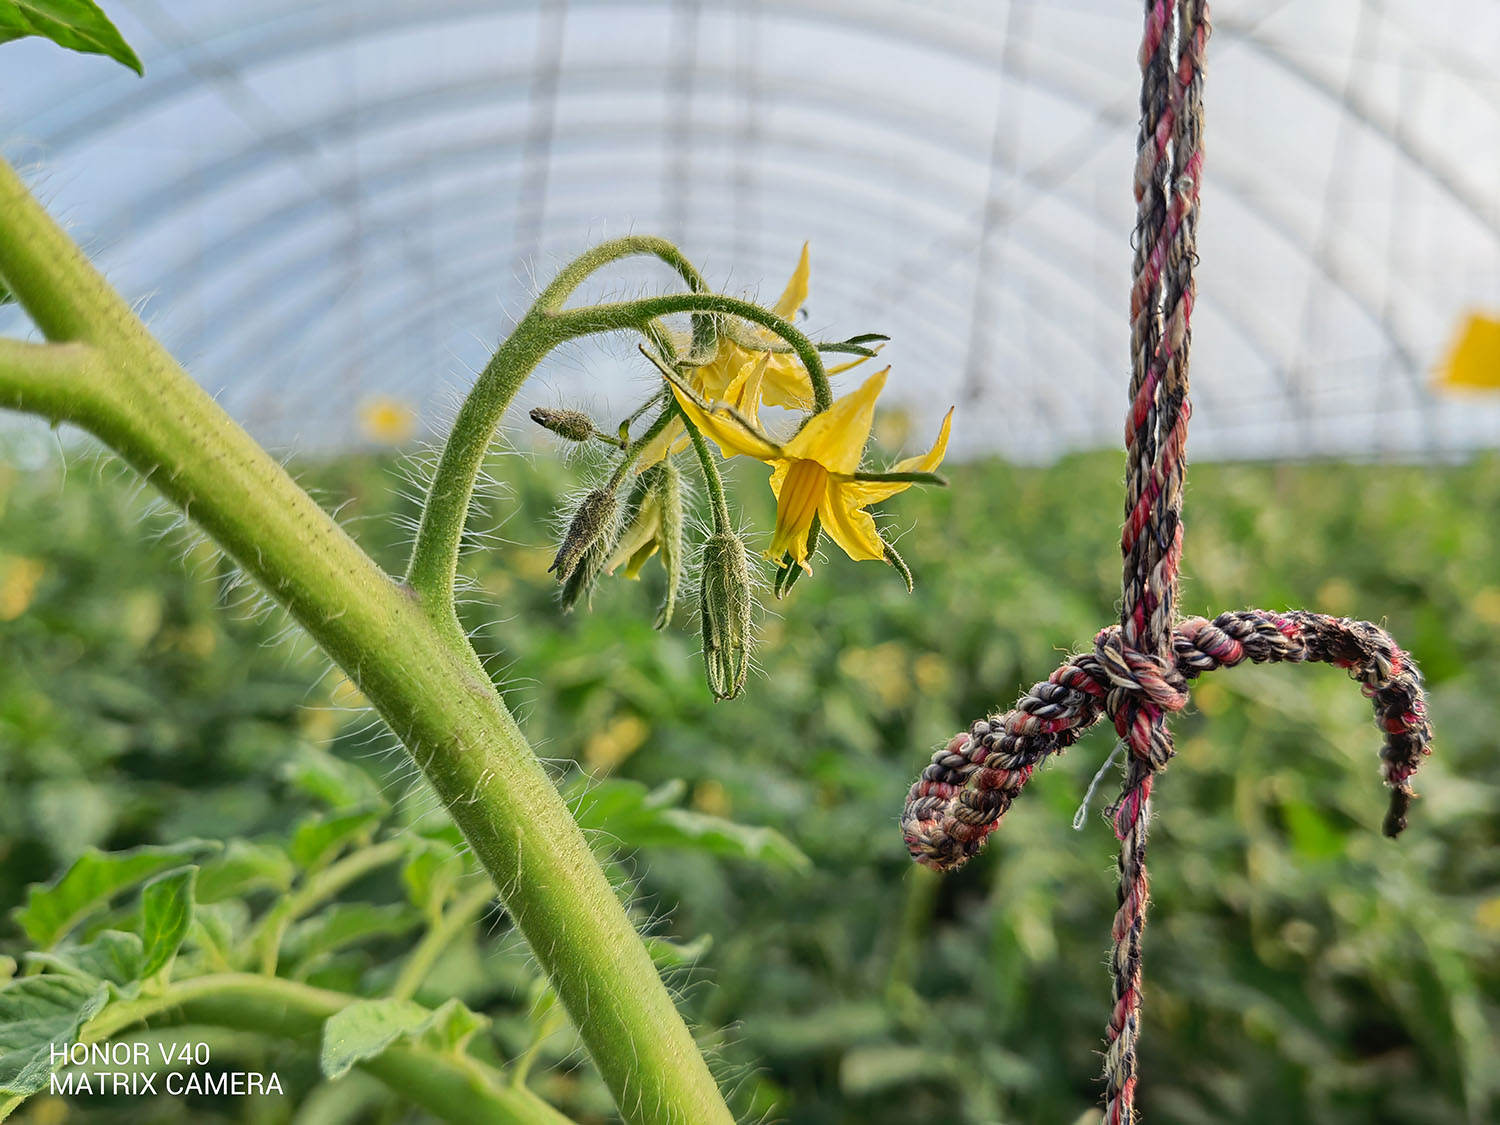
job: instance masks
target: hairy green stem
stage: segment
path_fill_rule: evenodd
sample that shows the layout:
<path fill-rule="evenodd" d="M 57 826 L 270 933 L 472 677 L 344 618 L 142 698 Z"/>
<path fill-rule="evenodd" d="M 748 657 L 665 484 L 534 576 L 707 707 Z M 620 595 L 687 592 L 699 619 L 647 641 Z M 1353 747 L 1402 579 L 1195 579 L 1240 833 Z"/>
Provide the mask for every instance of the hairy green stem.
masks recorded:
<path fill-rule="evenodd" d="M 78 425 L 101 439 L 192 519 L 288 610 L 361 690 L 419 764 L 499 891 L 499 895 L 576 1024 L 627 1123 L 646 1125 L 723 1125 L 731 1120 L 722 1096 L 614 889 L 556 789 L 453 619 L 435 615 L 416 590 L 384 573 L 335 521 L 180 368 L 33 197 L 8 165 L 0 160 L 0 276 L 49 339 L 88 343 L 98 356 L 50 389 L 43 414 Z M 537 362 L 556 330 L 533 323 L 509 341 L 509 373 Z M 448 478 L 460 494 L 428 507 L 448 514 L 453 556 L 474 478 Z M 39 376 L 0 365 L 0 401 L 23 405 Z M 472 428 L 455 434 L 477 467 L 491 431 Z M 509 401 L 510 389 L 490 387 L 478 416 Z M 413 575 L 433 578 L 431 555 Z M 442 574 L 445 548 L 436 553 L 436 573 Z"/>
<path fill-rule="evenodd" d="M 714 517 L 714 529 L 716 534 L 729 534 L 733 529 L 722 479 L 705 440 L 681 406 L 674 402 L 673 408 L 681 419 L 692 442 L 710 498 Z"/>
<path fill-rule="evenodd" d="M 261 1034 L 278 1039 L 292 1039 L 317 1048 L 325 1022 L 352 1001 L 351 996 L 280 978 L 231 973 L 195 978 L 173 986 L 157 996 L 111 1005 L 83 1029 L 80 1039 L 86 1043 L 102 1042 L 140 1023 L 152 1026 L 202 1025 Z M 481 1120 L 494 1125 L 568 1125 L 568 1119 L 523 1086 L 513 1085 L 505 1076 L 468 1055 L 412 1046 L 394 1046 L 359 1066 L 395 1092 L 444 1119 L 464 1125 Z"/>

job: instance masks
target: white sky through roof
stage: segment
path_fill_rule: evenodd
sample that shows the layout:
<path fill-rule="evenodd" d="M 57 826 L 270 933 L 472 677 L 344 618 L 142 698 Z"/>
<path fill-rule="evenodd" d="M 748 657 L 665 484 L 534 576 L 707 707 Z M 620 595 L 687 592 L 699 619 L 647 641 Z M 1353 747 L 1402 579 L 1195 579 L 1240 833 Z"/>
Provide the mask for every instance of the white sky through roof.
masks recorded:
<path fill-rule="evenodd" d="M 912 409 L 919 443 L 956 401 L 955 448 L 1031 461 L 1120 442 L 1124 407 L 1139 11 L 1105 0 L 1021 3 L 764 2 L 554 3 L 120 0 L 106 6 L 147 66 L 146 78 L 33 41 L 0 46 L 0 136 L 8 153 L 190 370 L 272 446 L 322 450 L 358 442 L 357 404 L 377 393 L 408 399 L 433 427 L 534 291 L 533 281 L 593 241 L 629 230 L 677 239 L 717 286 L 774 299 L 807 238 L 814 258 L 807 327 L 830 339 L 873 330 L 891 334 L 889 399 Z M 1466 312 L 1500 310 L 1500 3 L 1226 0 L 1215 8 L 1205 100 L 1208 114 L 1194 367 L 1194 458 L 1330 455 L 1409 457 L 1500 445 L 1500 400 L 1435 394 L 1430 381 Z M 607 418 L 630 408 L 652 379 L 629 342 L 575 347 L 548 365 L 529 402 L 587 397 Z M 663 270 L 612 272 L 596 292 L 668 285 Z M 14 309 L 0 312 L 0 331 L 26 330 Z"/>

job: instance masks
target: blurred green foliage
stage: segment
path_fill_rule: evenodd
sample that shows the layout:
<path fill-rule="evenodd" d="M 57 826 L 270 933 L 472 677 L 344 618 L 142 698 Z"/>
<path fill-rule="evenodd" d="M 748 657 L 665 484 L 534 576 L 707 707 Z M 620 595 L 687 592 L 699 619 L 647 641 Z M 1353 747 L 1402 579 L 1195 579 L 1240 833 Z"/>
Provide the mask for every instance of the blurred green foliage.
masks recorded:
<path fill-rule="evenodd" d="M 602 845 L 626 845 L 614 868 L 655 935 L 658 948 L 743 1115 L 797 1123 L 1090 1121 L 1109 989 L 1104 960 L 1114 899 L 1113 837 L 1097 813 L 1081 833 L 1069 821 L 1110 740 L 1096 733 L 1036 780 L 982 857 L 954 876 L 933 877 L 908 863 L 896 825 L 904 793 L 934 745 L 974 718 L 1003 707 L 1112 617 L 1118 586 L 1119 455 L 1100 453 L 1036 470 L 991 463 L 952 466 L 950 490 L 911 491 L 889 507 L 919 586 L 911 597 L 888 568 L 831 559 L 760 621 L 759 673 L 739 701 L 714 705 L 703 683 L 691 613 L 662 634 L 649 628 L 661 573 L 648 565 L 643 584 L 605 580 L 589 613 L 558 614 L 546 530 L 576 473 L 552 457 L 498 459 L 486 513 L 502 534 L 475 540 L 465 620 L 535 744 L 577 791 Z M 1380 837 L 1379 739 L 1355 684 L 1327 667 L 1239 668 L 1205 679 L 1176 727 L 1180 754 L 1157 789 L 1141 1106 L 1150 1122 L 1483 1123 L 1500 1115 L 1500 753 L 1500 460 L 1490 455 L 1456 467 L 1195 465 L 1188 502 L 1183 611 L 1300 607 L 1382 621 L 1426 670 L 1439 750 L 1416 780 L 1422 797 L 1399 844 Z M 295 857 L 297 823 L 348 796 L 308 761 L 351 764 L 397 803 L 385 832 L 430 836 L 441 817 L 347 683 L 275 611 L 255 612 L 226 562 L 157 514 L 116 468 L 78 462 L 69 471 L 0 469 L 0 780 L 0 906 L 22 905 L 27 884 L 55 877 L 85 849 L 243 837 Z M 608 1101 L 540 994 L 533 967 L 504 924 L 491 916 L 449 950 L 422 999 L 456 997 L 494 1022 L 484 1051 L 531 1067 L 531 1086 L 581 1122 L 608 1120 Z M 299 470 L 378 559 L 400 566 L 400 519 L 412 516 L 388 460 L 353 456 Z M 150 1121 L 292 1121 L 300 1099 L 307 1120 L 405 1120 L 358 1073 L 343 1080 L 349 1114 L 340 1119 L 310 1057 L 283 1102 L 151 1104 Z M 329 921 L 291 934 L 324 982 L 368 993 L 418 936 L 392 923 L 324 953 Z M 413 910 L 394 870 L 343 897 L 394 914 Z M 752 524 L 769 527 L 770 495 L 753 465 L 736 478 Z M 102 1100 L 76 1107 L 68 1121 L 146 1120 L 141 1110 Z M 36 1120 L 61 1121 L 57 1102 L 29 1104 Z M 18 956 L 29 944 L 13 925 L 3 951 Z"/>

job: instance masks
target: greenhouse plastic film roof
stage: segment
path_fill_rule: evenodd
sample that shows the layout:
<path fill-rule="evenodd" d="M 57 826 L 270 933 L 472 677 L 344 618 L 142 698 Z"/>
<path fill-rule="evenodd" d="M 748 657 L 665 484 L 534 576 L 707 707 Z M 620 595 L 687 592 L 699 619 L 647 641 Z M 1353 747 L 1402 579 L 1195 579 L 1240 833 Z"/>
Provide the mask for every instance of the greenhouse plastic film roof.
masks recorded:
<path fill-rule="evenodd" d="M 814 274 L 805 328 L 834 339 L 872 330 L 889 334 L 890 400 L 908 405 L 922 434 L 957 402 L 956 446 L 1034 461 L 1120 443 L 1126 382 L 1140 15 L 1135 5 L 1092 0 L 1040 3 L 745 2 L 569 3 L 124 0 L 106 7 L 146 64 L 146 77 L 36 41 L 6 45 L 0 89 L 6 150 L 197 377 L 261 438 L 281 448 L 322 450 L 361 443 L 360 405 L 389 396 L 434 428 L 546 276 L 591 242 L 630 230 L 676 239 L 716 286 L 773 299 L 809 240 Z M 1467 314 L 1500 312 L 1500 4 L 1225 0 L 1214 9 L 1194 357 L 1194 456 L 1437 456 L 1500 444 L 1500 399 L 1435 391 L 1433 381 Z M 585 395 L 604 409 L 630 406 L 649 376 L 627 342 L 577 347 L 551 363 L 533 402 Z M 601 283 L 615 293 L 670 285 L 666 271 L 642 266 Z M 0 311 L 0 331 L 25 330 L 15 309 Z"/>

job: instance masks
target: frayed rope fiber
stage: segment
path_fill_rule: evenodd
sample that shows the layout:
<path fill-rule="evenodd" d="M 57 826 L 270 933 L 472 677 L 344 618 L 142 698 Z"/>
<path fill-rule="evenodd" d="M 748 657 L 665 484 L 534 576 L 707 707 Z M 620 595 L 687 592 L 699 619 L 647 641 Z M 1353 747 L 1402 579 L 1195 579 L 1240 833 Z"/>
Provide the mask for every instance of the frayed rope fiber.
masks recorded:
<path fill-rule="evenodd" d="M 1175 754 L 1167 717 L 1186 706 L 1191 681 L 1205 672 L 1245 662 L 1328 663 L 1347 668 L 1371 699 L 1385 739 L 1381 772 L 1392 793 L 1383 831 L 1393 837 L 1402 831 L 1413 794 L 1409 781 L 1432 744 L 1418 669 L 1385 631 L 1369 623 L 1304 612 L 1245 611 L 1177 620 L 1187 428 L 1191 413 L 1188 372 L 1202 157 L 1203 59 L 1210 28 L 1205 0 L 1147 0 L 1141 51 L 1141 115 L 1134 183 L 1137 211 L 1130 306 L 1132 375 L 1125 431 L 1126 473 L 1121 620 L 1097 634 L 1093 650 L 1074 656 L 1006 713 L 976 723 L 937 752 L 908 796 L 901 828 L 914 859 L 935 869 L 955 869 L 978 852 L 1043 759 L 1068 747 L 1107 714 L 1128 752 L 1122 794 L 1109 812 L 1120 844 L 1118 904 L 1110 962 L 1113 988 L 1104 1071 L 1105 1125 L 1133 1125 L 1141 1001 L 1141 946 L 1149 894 L 1146 855 L 1153 778 Z"/>

